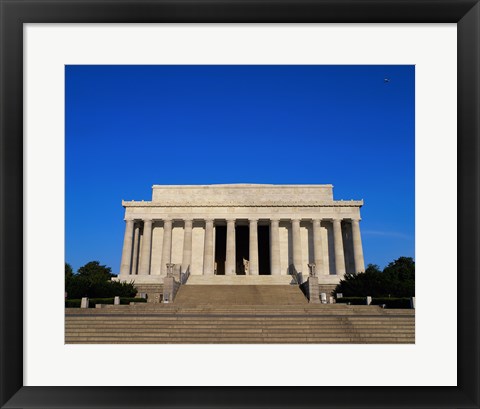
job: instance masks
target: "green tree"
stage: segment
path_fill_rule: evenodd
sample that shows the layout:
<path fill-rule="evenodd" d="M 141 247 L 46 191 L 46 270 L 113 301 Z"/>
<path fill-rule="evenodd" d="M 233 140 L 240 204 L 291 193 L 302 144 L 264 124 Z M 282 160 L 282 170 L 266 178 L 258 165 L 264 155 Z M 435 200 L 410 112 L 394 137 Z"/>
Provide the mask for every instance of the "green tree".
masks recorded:
<path fill-rule="evenodd" d="M 100 261 L 91 261 L 86 264 L 78 269 L 78 276 L 86 279 L 91 282 L 105 282 L 110 280 L 115 275 L 111 273 L 111 268 L 104 265 L 100 265 Z"/>
<path fill-rule="evenodd" d="M 412 257 L 400 257 L 387 265 L 383 271 L 384 274 L 387 274 L 392 277 L 395 277 L 403 281 L 410 280 L 415 280 L 415 263 Z"/>
<path fill-rule="evenodd" d="M 69 299 L 76 299 L 84 297 L 97 298 L 110 298 L 115 296 L 126 297 L 132 297 L 136 295 L 137 291 L 132 283 L 110 281 L 115 276 L 111 272 L 111 268 L 104 265 L 101 265 L 99 261 L 92 261 L 79 268 L 77 274 L 73 274 L 71 267 L 67 262 L 65 265 L 65 289 Z"/>
<path fill-rule="evenodd" d="M 412 257 L 400 257 L 387 265 L 383 271 L 389 284 L 390 293 L 395 294 L 399 297 L 410 297 L 415 295 L 415 263 Z"/>
<path fill-rule="evenodd" d="M 366 270 L 365 268 L 365 273 L 371 274 L 380 273 L 382 272 L 379 266 L 375 264 L 368 264 Z"/>
<path fill-rule="evenodd" d="M 415 295 L 415 269 L 413 259 L 408 257 L 402 257 L 391 262 L 382 272 L 378 266 L 373 264 L 369 264 L 364 273 L 360 273 L 346 274 L 334 290 L 334 294 L 342 293 L 344 297 L 364 297 L 368 296 L 379 297 L 410 297 Z"/>
<path fill-rule="evenodd" d="M 74 275 L 73 270 L 70 264 L 69 263 L 65 263 L 65 292 L 67 293 L 67 297 L 71 296 L 70 295 L 70 291 L 72 290 L 72 287 L 74 279 Z"/>
<path fill-rule="evenodd" d="M 73 277 L 73 270 L 70 264 L 69 263 L 65 263 L 65 279 L 69 279 Z"/>

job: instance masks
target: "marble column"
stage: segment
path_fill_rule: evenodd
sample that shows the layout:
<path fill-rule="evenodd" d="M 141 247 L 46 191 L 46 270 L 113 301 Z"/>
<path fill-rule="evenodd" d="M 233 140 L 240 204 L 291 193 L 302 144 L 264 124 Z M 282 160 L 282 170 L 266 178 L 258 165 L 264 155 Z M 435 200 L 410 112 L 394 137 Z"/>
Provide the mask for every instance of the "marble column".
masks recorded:
<path fill-rule="evenodd" d="M 120 270 L 120 274 L 125 275 L 129 275 L 131 270 L 132 251 L 133 239 L 133 235 L 134 221 L 127 218 L 126 223 L 124 238 Z"/>
<path fill-rule="evenodd" d="M 145 218 L 144 223 L 142 243 L 140 254 L 140 262 L 138 274 L 141 275 L 147 275 L 150 273 L 151 253 L 152 226 L 152 220 L 146 219 Z"/>
<path fill-rule="evenodd" d="M 343 244 L 343 240 L 341 226 L 341 220 L 337 219 L 334 219 L 333 222 L 334 249 L 335 261 L 336 270 L 336 274 L 343 277 L 346 271 L 345 266 L 344 251 Z"/>
<path fill-rule="evenodd" d="M 326 274 L 325 271 L 323 259 L 323 246 L 321 230 L 321 220 L 316 218 L 313 222 L 313 237 L 314 257 L 314 261 L 316 266 L 315 268 L 317 275 L 322 275 Z"/>
<path fill-rule="evenodd" d="M 160 272 L 162 276 L 167 276 L 167 264 L 171 263 L 171 258 L 172 236 L 172 220 L 164 220 L 163 242 L 162 245 L 162 254 Z"/>
<path fill-rule="evenodd" d="M 181 271 L 185 273 L 189 267 L 191 271 L 192 255 L 192 220 L 184 220 L 184 239 L 183 248 L 182 265 L 182 269 Z"/>
<path fill-rule="evenodd" d="M 259 275 L 259 270 L 258 237 L 258 221 L 252 218 L 249 222 L 249 275 Z"/>
<path fill-rule="evenodd" d="M 235 220 L 227 220 L 227 227 L 226 250 L 225 275 L 236 275 L 236 259 L 235 236 Z"/>
<path fill-rule="evenodd" d="M 365 271 L 363 251 L 361 237 L 359 224 L 359 220 L 353 219 L 352 222 L 352 228 L 353 250 L 354 254 L 355 272 L 358 273 Z"/>
<path fill-rule="evenodd" d="M 271 275 L 281 275 L 280 252 L 280 245 L 279 224 L 279 220 L 273 219 L 272 218 L 270 226 L 270 261 Z"/>
<path fill-rule="evenodd" d="M 213 226 L 214 223 L 213 220 L 205 220 L 205 234 L 204 247 L 203 270 L 203 275 L 214 275 L 214 254 L 213 241 L 214 237 L 213 232 L 214 231 Z"/>
<path fill-rule="evenodd" d="M 140 234 L 140 225 L 139 223 L 135 223 L 134 231 L 133 252 L 132 263 L 131 274 L 134 275 L 138 273 L 139 256 Z"/>
<path fill-rule="evenodd" d="M 292 229 L 293 251 L 293 261 L 294 267 L 297 273 L 302 272 L 302 250 L 301 246 L 300 225 L 300 220 L 294 219 L 292 222 Z"/>

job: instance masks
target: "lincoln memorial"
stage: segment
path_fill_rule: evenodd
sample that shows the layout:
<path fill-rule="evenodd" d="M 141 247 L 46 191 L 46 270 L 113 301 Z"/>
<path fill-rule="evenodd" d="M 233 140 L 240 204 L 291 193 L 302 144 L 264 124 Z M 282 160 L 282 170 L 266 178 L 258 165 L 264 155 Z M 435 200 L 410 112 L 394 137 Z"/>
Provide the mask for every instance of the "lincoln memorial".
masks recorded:
<path fill-rule="evenodd" d="M 345 273 L 364 272 L 364 259 L 359 225 L 362 200 L 333 200 L 333 185 L 220 184 L 216 185 L 153 185 L 152 201 L 122 201 L 126 223 L 119 280 L 133 281 L 137 284 L 161 284 L 167 273 L 167 264 L 175 271 L 189 274 L 192 278 L 201 276 L 221 280 L 221 276 L 255 276 L 263 276 L 263 280 L 286 282 L 292 277 L 308 277 L 313 264 L 320 285 L 335 286 Z"/>

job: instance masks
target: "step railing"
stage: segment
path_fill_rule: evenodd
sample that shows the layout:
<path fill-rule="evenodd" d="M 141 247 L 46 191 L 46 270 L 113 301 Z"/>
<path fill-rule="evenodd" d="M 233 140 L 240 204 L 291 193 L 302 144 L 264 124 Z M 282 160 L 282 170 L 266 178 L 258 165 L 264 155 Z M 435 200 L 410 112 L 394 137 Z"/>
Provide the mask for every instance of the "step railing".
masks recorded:
<path fill-rule="evenodd" d="M 291 268 L 290 273 L 290 274 L 295 282 L 295 283 L 299 285 L 303 284 L 303 275 L 301 272 L 297 272 L 295 268 Z"/>
<path fill-rule="evenodd" d="M 187 281 L 190 276 L 190 265 L 186 268 L 185 272 L 181 272 L 180 275 L 180 282 L 182 285 L 186 284 Z"/>
<path fill-rule="evenodd" d="M 185 272 L 181 272 L 181 267 L 176 265 L 172 263 L 167 263 L 167 275 L 164 279 L 163 286 L 163 303 L 168 303 L 173 302 L 180 287 L 182 285 L 186 284 L 190 275 L 190 266 L 188 266 Z"/>

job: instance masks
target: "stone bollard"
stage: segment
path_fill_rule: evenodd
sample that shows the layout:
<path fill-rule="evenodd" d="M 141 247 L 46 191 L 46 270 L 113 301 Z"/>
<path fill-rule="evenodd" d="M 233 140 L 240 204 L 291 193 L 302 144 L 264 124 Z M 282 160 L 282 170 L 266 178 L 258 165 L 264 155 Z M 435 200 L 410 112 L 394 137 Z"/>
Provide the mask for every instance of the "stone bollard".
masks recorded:
<path fill-rule="evenodd" d="M 371 296 L 367 296 L 366 299 L 366 301 L 367 305 L 371 305 L 372 299 L 372 297 Z"/>
<path fill-rule="evenodd" d="M 329 298 L 329 303 L 332 304 L 334 303 L 334 299 L 331 295 Z"/>
<path fill-rule="evenodd" d="M 410 305 L 412 309 L 415 309 L 415 297 L 412 297 L 410 300 Z"/>
<path fill-rule="evenodd" d="M 114 299 L 114 305 L 120 305 L 120 298 L 119 296 L 115 296 Z"/>
<path fill-rule="evenodd" d="M 89 298 L 87 297 L 83 297 L 81 300 L 81 304 L 80 308 L 89 308 Z"/>
<path fill-rule="evenodd" d="M 309 303 L 320 303 L 319 291 L 318 278 L 316 277 L 310 276 L 307 283 L 308 285 L 308 295 Z"/>
<path fill-rule="evenodd" d="M 322 304 L 326 304 L 327 302 L 327 300 L 326 293 L 321 293 L 320 296 L 321 302 Z"/>
<path fill-rule="evenodd" d="M 173 300 L 174 294 L 174 289 L 175 281 L 173 276 L 166 276 L 168 277 L 164 277 L 163 288 L 163 297 L 164 303 L 168 303 Z"/>
<path fill-rule="evenodd" d="M 339 299 L 343 298 L 343 293 L 337 293 L 337 294 L 336 298 Z"/>

